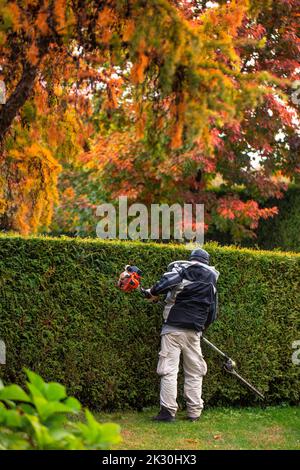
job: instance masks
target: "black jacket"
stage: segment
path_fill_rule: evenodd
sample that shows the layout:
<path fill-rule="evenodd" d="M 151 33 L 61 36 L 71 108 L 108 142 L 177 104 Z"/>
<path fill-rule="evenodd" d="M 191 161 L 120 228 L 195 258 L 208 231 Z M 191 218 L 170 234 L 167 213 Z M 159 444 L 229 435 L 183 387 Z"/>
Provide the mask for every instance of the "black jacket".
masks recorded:
<path fill-rule="evenodd" d="M 219 273 L 213 267 L 197 261 L 177 261 L 169 265 L 168 270 L 156 284 L 151 288 L 151 295 L 166 294 L 166 305 L 164 311 L 164 319 L 166 324 L 180 328 L 202 331 L 216 318 L 217 304 L 217 291 L 216 286 Z"/>

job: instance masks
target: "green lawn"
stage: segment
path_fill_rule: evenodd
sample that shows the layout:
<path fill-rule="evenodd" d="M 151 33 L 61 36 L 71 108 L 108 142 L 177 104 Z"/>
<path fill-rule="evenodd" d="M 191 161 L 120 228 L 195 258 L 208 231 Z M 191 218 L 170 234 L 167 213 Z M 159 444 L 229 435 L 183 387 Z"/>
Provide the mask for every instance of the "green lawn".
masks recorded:
<path fill-rule="evenodd" d="M 157 412 L 153 409 L 140 412 L 130 412 L 107 414 L 102 413 L 97 416 L 100 421 L 112 421 L 120 424 L 122 432 L 123 441 L 116 449 L 144 449 L 149 450 L 170 449 L 174 450 L 181 449 L 193 450 L 198 449 L 300 449 L 300 407 L 280 406 L 282 407 L 269 407 L 265 409 L 257 408 L 211 408 L 204 411 L 200 421 L 192 423 L 185 421 L 183 412 L 179 412 L 175 423 L 156 423 L 151 421 L 151 417 Z"/>

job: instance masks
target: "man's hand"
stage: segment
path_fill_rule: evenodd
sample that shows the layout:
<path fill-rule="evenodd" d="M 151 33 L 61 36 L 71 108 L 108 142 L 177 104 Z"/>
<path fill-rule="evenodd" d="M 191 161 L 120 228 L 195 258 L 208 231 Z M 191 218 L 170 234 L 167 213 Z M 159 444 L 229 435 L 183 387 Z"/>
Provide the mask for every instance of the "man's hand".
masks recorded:
<path fill-rule="evenodd" d="M 156 296 L 154 296 L 151 294 L 151 290 L 150 288 L 148 289 L 142 289 L 142 292 L 146 299 L 152 302 L 156 302 L 160 299 Z"/>

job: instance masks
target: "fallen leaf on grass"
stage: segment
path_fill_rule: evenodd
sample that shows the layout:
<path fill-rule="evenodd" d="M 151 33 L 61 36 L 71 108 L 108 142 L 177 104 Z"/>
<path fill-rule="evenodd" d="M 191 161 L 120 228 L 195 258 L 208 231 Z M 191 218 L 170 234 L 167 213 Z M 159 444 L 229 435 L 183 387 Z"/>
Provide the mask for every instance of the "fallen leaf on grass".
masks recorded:
<path fill-rule="evenodd" d="M 199 442 L 198 439 L 195 439 L 188 438 L 184 439 L 185 442 L 190 443 L 198 443 Z"/>

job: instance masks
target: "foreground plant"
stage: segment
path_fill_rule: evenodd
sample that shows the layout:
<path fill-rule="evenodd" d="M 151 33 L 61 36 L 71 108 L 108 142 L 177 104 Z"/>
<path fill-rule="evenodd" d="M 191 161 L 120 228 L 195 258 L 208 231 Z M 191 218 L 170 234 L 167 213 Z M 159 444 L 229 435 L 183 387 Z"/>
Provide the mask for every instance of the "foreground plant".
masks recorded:
<path fill-rule="evenodd" d="M 25 370 L 28 379 L 26 392 L 19 385 L 13 384 L 4 387 L 0 380 L 0 450 L 7 450 L 15 449 L 20 450 L 28 450 L 32 449 L 41 450 L 52 449 L 73 450 L 106 449 L 121 441 L 119 426 L 113 423 L 102 424 L 97 421 L 89 410 L 85 410 L 86 423 L 70 421 L 70 415 L 78 415 L 81 409 L 81 403 L 73 397 L 67 397 L 65 386 L 53 382 L 47 383 L 35 372 Z"/>

